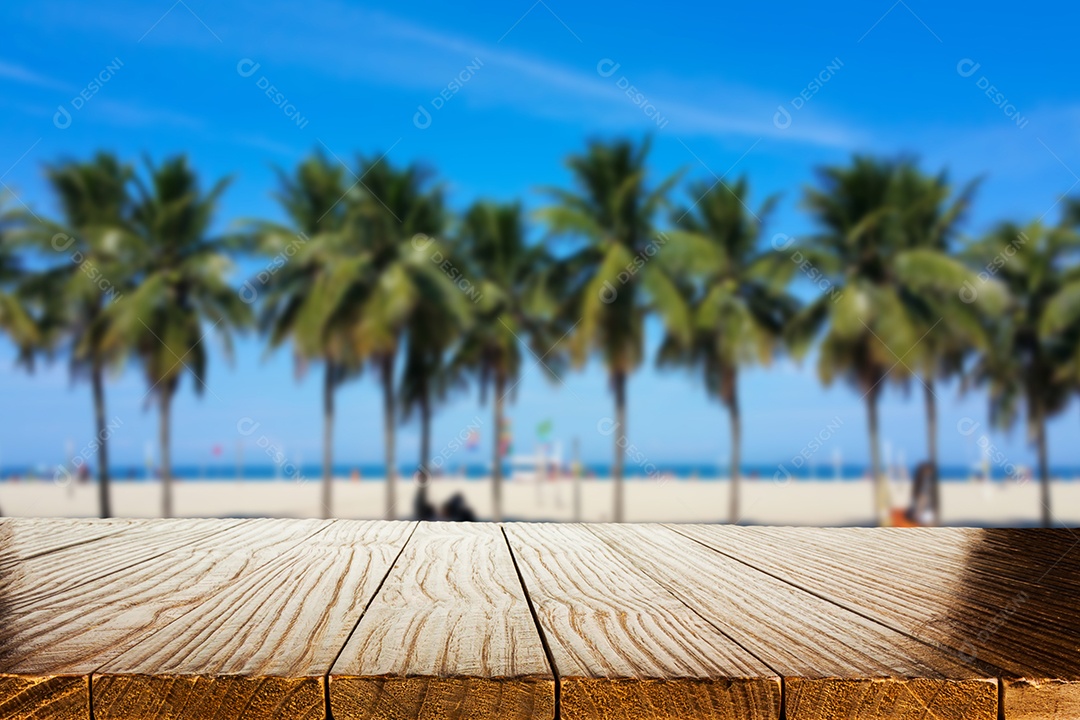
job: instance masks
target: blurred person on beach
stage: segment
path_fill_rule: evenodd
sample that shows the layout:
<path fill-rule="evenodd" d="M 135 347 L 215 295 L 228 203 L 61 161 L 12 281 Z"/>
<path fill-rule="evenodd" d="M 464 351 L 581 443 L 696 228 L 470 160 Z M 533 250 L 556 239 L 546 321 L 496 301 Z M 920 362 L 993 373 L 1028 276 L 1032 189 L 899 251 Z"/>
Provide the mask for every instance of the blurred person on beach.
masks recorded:
<path fill-rule="evenodd" d="M 458 522 L 473 522 L 477 520 L 474 512 L 468 505 L 463 494 L 459 492 L 455 494 L 445 502 L 441 508 L 440 514 L 440 518 L 444 520 Z"/>

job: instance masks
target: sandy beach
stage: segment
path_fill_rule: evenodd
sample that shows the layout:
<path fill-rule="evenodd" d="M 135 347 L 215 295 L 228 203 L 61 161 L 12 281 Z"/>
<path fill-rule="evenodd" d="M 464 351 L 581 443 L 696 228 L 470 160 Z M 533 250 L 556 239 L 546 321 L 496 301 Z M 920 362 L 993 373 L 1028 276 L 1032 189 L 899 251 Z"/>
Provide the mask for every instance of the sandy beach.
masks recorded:
<path fill-rule="evenodd" d="M 870 482 L 805 481 L 782 483 L 760 480 L 743 482 L 742 523 L 753 524 L 836 526 L 873 525 Z M 182 481 L 175 482 L 175 513 L 182 517 L 321 517 L 319 481 Z M 626 480 L 627 522 L 726 522 L 728 481 L 659 480 Z M 1038 524 L 1040 507 L 1037 483 L 943 483 L 940 489 L 944 525 L 1006 526 Z M 610 522 L 613 482 L 593 479 L 580 481 L 581 515 L 575 518 L 573 480 L 531 481 L 505 482 L 504 490 L 505 519 Z M 45 517 L 94 517 L 97 511 L 97 488 L 93 483 L 62 486 L 49 482 L 0 482 L 0 508 L 6 516 Z M 334 517 L 382 519 L 385 506 L 384 482 L 340 479 L 334 483 Z M 160 508 L 160 485 L 155 482 L 118 482 L 113 485 L 114 514 L 120 517 L 156 517 Z M 491 516 L 490 484 L 482 480 L 441 479 L 432 482 L 428 497 L 437 505 L 460 491 L 481 520 Z M 1080 525 L 1080 482 L 1056 482 L 1052 484 L 1052 503 L 1055 521 L 1069 526 Z M 396 505 L 398 518 L 410 518 L 415 487 L 411 480 L 399 480 Z M 891 483 L 893 506 L 905 505 L 909 491 L 908 483 Z"/>

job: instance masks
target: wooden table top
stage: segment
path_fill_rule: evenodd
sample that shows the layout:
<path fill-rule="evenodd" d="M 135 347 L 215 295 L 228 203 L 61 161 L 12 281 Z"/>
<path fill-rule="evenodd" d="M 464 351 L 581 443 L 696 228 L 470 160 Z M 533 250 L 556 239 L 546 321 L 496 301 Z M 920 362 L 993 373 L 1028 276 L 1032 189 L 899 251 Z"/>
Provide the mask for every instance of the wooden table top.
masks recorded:
<path fill-rule="evenodd" d="M 0 520 L 0 718 L 86 720 L 382 719 L 468 720 L 542 718 L 805 720 L 888 718 L 898 720 L 1008 720 L 1080 717 L 1080 534 L 1071 530 L 833 529 L 674 525 L 462 524 L 331 520 Z"/>

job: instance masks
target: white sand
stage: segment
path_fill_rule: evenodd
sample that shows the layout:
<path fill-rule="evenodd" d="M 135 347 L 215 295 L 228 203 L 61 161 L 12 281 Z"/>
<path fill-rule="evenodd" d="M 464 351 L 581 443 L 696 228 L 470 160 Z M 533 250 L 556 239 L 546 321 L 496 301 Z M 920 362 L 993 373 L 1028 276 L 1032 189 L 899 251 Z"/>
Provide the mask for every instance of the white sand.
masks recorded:
<path fill-rule="evenodd" d="M 756 524 L 799 525 L 872 525 L 871 485 L 868 481 L 778 483 L 760 480 L 743 482 L 742 522 Z M 252 516 L 289 517 L 320 517 L 320 483 L 312 479 L 299 484 L 287 481 L 204 482 L 176 481 L 174 500 L 175 515 L 183 517 Z M 626 521 L 717 522 L 727 520 L 728 482 L 626 480 Z M 1040 516 L 1038 486 L 1036 482 L 981 484 L 973 483 L 943 483 L 941 487 L 943 523 L 954 525 L 1000 525 L 1037 524 Z M 0 482 L 0 509 L 7 516 L 91 517 L 97 514 L 97 488 L 93 483 L 64 486 L 43 482 Z M 504 486 L 504 516 L 509 519 L 573 521 L 573 480 L 508 482 Z M 383 518 L 386 499 L 384 482 L 337 480 L 334 485 L 334 517 Z M 121 517 L 156 517 L 160 511 L 160 486 L 156 483 L 116 482 L 113 486 L 114 514 Z M 490 483 L 483 481 L 445 479 L 433 481 L 428 498 L 437 504 L 459 491 L 481 519 L 490 517 Z M 586 480 L 581 482 L 582 521 L 611 521 L 613 482 Z M 1054 482 L 1051 488 L 1055 522 L 1080 526 L 1080 482 Z M 406 518 L 412 515 L 413 482 L 400 480 L 398 489 L 397 517 Z M 893 505 L 906 504 L 908 485 L 893 485 Z"/>

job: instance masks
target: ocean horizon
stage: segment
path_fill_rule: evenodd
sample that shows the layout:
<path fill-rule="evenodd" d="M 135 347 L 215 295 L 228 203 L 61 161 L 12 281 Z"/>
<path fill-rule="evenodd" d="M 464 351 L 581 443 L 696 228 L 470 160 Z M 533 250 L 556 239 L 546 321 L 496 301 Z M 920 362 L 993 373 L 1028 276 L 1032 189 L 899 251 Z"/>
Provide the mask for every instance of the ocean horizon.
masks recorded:
<path fill-rule="evenodd" d="M 322 479 L 322 467 L 317 464 L 290 465 L 256 465 L 242 466 L 217 464 L 213 465 L 178 465 L 173 468 L 173 479 L 227 482 L 236 481 L 292 481 Z M 848 464 L 841 466 L 794 467 L 789 463 L 753 464 L 741 467 L 742 478 L 749 480 L 837 481 L 842 482 L 858 481 L 866 477 L 866 465 Z M 711 482 L 725 480 L 728 475 L 728 465 L 701 463 L 664 464 L 655 462 L 647 467 L 633 466 L 624 468 L 624 477 L 631 479 L 653 478 Z M 0 482 L 55 480 L 77 475 L 72 465 L 48 465 L 0 466 Z M 365 481 L 381 481 L 385 476 L 385 465 L 366 463 L 349 464 L 341 463 L 333 467 L 335 477 Z M 115 482 L 144 482 L 157 479 L 157 472 L 144 466 L 119 465 L 110 468 L 110 479 Z M 434 478 L 462 478 L 479 481 L 489 476 L 488 464 L 475 463 L 451 466 L 435 473 Z M 942 482 L 966 482 L 975 476 L 977 470 L 974 466 L 942 465 L 940 472 Z M 582 468 L 586 479 L 605 479 L 611 476 L 611 464 L 585 463 Z M 1080 480 L 1080 466 L 1051 467 L 1051 477 L 1068 481 Z M 1012 466 L 991 466 L 988 474 L 991 480 L 1005 480 L 1018 477 Z M 413 463 L 398 466 L 398 477 L 410 478 L 417 468 Z M 900 468 L 894 465 L 890 467 L 892 478 L 901 475 Z M 89 481 L 96 477 L 96 467 L 89 464 Z M 504 477 L 509 480 L 511 473 L 509 466 L 504 469 Z M 1029 475 L 1034 478 L 1034 468 L 1027 468 Z M 913 467 L 905 469 L 910 478 Z"/>

